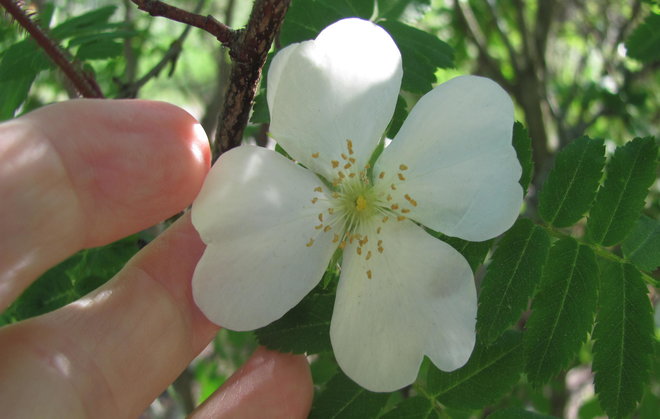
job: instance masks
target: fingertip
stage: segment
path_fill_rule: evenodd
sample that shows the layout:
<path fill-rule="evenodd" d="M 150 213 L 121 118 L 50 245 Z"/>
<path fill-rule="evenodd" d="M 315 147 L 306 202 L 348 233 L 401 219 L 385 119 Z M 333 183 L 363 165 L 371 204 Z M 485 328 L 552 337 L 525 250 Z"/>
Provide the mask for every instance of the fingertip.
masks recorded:
<path fill-rule="evenodd" d="M 232 376 L 189 417 L 194 418 L 204 418 L 208 417 L 221 418 L 260 418 L 264 417 L 275 418 L 306 418 L 309 413 L 313 397 L 313 386 L 309 364 L 303 355 L 284 354 L 259 347 L 245 365 Z"/>

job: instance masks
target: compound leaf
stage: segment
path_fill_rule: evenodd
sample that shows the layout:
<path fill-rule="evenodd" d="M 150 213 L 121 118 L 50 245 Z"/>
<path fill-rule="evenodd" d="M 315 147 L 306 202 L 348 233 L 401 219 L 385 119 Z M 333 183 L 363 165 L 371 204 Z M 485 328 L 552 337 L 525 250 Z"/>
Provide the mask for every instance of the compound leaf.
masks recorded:
<path fill-rule="evenodd" d="M 622 244 L 622 249 L 626 258 L 639 268 L 650 272 L 654 271 L 660 264 L 660 222 L 644 215 L 638 220 L 629 234 Z"/>
<path fill-rule="evenodd" d="M 339 372 L 328 383 L 324 391 L 318 395 L 314 402 L 309 418 L 311 419 L 368 418 L 377 417 L 379 413 L 384 407 L 389 397 L 389 393 L 376 393 L 368 391 L 364 389 L 355 383 L 343 373 Z"/>

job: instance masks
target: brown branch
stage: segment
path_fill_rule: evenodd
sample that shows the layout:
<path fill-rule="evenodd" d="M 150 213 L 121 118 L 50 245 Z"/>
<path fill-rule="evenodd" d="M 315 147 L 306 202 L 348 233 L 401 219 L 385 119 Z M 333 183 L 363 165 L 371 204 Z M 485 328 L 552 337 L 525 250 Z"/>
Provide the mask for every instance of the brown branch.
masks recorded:
<path fill-rule="evenodd" d="M 76 67 L 54 40 L 49 37 L 44 30 L 39 27 L 14 1 L 8 0 L 0 0 L 0 3 L 16 22 L 22 26 L 55 64 L 67 77 L 81 96 L 88 98 L 102 98 L 103 94 L 100 88 L 92 77 Z"/>
<path fill-rule="evenodd" d="M 137 5 L 139 9 L 148 13 L 152 16 L 160 16 L 192 26 L 199 28 L 215 36 L 222 44 L 231 49 L 234 49 L 239 32 L 232 29 L 220 22 L 210 15 L 204 16 L 186 11 L 158 0 L 130 0 Z"/>
<path fill-rule="evenodd" d="M 263 67 L 269 50 L 277 33 L 278 33 L 291 0 L 255 0 L 251 14 L 246 28 L 237 41 L 237 46 L 231 50 L 230 54 L 234 60 L 231 71 L 223 105 L 220 110 L 218 126 L 214 146 L 214 159 L 224 152 L 241 144 L 243 132 L 247 122 Z"/>

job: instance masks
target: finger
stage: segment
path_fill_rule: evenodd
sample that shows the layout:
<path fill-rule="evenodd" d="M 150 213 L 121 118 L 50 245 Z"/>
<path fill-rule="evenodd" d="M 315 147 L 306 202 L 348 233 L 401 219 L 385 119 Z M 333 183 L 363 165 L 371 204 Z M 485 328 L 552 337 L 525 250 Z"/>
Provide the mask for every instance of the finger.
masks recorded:
<path fill-rule="evenodd" d="M 85 298 L 46 315 L 0 329 L 0 404 L 6 417 L 84 417 L 137 417 L 180 373 L 213 337 L 217 330 L 194 305 L 190 287 L 190 278 L 204 247 L 192 225 L 188 216 L 184 216 L 142 251 L 111 281 Z"/>
<path fill-rule="evenodd" d="M 197 193 L 209 166 L 209 151 L 206 137 L 195 119 L 179 108 L 164 103 L 132 100 L 76 100 L 45 107 L 22 117 L 0 125 L 0 282 L 0 309 L 6 306 L 31 281 L 50 267 L 81 248 L 102 245 L 159 222 L 186 207 Z"/>
<path fill-rule="evenodd" d="M 306 418 L 309 412 L 313 396 L 313 391 L 311 375 L 308 364 L 304 356 L 284 354 L 260 348 L 253 355 L 245 365 L 240 369 L 221 387 L 190 415 L 190 419 L 198 419 L 211 418 L 217 419 L 230 418 L 256 419 L 266 417 L 274 419 L 287 419 Z"/>

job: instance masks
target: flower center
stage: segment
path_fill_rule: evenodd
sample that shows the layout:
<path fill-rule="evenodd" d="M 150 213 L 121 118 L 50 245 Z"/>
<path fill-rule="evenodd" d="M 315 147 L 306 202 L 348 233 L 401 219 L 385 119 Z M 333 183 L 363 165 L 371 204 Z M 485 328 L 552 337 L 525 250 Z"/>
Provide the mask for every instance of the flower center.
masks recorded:
<path fill-rule="evenodd" d="M 356 254 L 368 261 L 378 254 L 382 254 L 386 247 L 380 235 L 383 225 L 389 221 L 405 221 L 412 208 L 417 206 L 417 202 L 407 193 L 399 201 L 393 196 L 406 179 L 403 172 L 409 169 L 402 163 L 396 175 L 388 176 L 383 172 L 379 173 L 376 182 L 372 182 L 368 173 L 369 164 L 360 167 L 354 156 L 352 140 L 346 140 L 346 153 L 340 153 L 339 159 L 330 161 L 335 176 L 331 181 L 331 186 L 324 187 L 318 186 L 313 191 L 319 194 L 310 199 L 313 205 L 321 201 L 326 201 L 324 208 L 317 216 L 319 223 L 314 228 L 315 232 L 308 242 L 306 247 L 311 247 L 319 236 L 325 233 L 332 234 L 332 242 L 342 249 L 348 244 L 355 245 Z M 366 274 L 370 280 L 372 276 L 372 270 L 367 267 Z M 312 158 L 319 158 L 320 153 L 312 153 Z M 375 239 L 370 241 L 370 236 Z"/>

